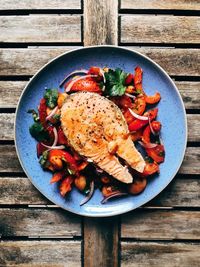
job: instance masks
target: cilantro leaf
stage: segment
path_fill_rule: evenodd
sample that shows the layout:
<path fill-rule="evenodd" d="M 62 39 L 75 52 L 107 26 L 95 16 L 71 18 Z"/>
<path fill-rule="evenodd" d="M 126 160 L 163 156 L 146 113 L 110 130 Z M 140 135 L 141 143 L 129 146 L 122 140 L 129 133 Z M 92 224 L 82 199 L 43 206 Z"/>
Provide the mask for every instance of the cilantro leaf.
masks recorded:
<path fill-rule="evenodd" d="M 125 84 L 125 80 L 127 76 L 127 73 L 126 73 L 122 70 L 118 68 L 115 70 L 109 69 L 109 71 L 105 73 L 106 82 L 105 87 L 106 87 L 105 92 L 106 95 L 113 96 L 122 96 L 125 92 L 126 88 Z"/>
<path fill-rule="evenodd" d="M 29 131 L 33 138 L 34 137 L 37 141 L 41 142 L 39 141 L 43 141 L 47 139 L 48 139 L 49 136 L 47 131 L 44 128 L 40 122 L 35 122 L 29 129 Z"/>
<path fill-rule="evenodd" d="M 42 154 L 42 155 L 39 161 L 40 164 L 43 169 L 46 169 L 50 164 L 48 160 L 48 151 L 44 151 Z"/>
<path fill-rule="evenodd" d="M 27 113 L 28 113 L 32 114 L 33 120 L 36 122 L 40 121 L 39 120 L 39 116 L 37 112 L 33 109 L 29 109 Z"/>
<path fill-rule="evenodd" d="M 53 108 L 57 105 L 58 93 L 57 89 L 46 89 L 46 91 L 44 95 L 44 97 L 46 100 L 46 105 L 50 108 L 52 109 Z"/>

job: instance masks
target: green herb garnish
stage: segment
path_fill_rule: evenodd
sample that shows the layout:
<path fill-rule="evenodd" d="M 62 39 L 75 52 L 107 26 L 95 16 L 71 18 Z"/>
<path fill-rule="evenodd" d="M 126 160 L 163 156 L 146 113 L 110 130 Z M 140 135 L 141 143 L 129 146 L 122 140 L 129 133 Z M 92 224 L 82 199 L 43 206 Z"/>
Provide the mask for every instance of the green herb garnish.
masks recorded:
<path fill-rule="evenodd" d="M 114 96 L 122 96 L 125 92 L 126 88 L 125 84 L 125 80 L 127 76 L 127 73 L 126 73 L 122 70 L 118 68 L 115 70 L 109 69 L 109 71 L 105 73 L 106 82 L 105 87 L 106 87 L 105 91 L 105 95 Z"/>
<path fill-rule="evenodd" d="M 44 97 L 46 100 L 46 105 L 50 108 L 52 109 L 57 105 L 58 93 L 57 89 L 46 89 L 46 91 L 44 95 Z"/>
<path fill-rule="evenodd" d="M 40 142 L 48 139 L 49 137 L 48 133 L 44 128 L 40 122 L 35 122 L 29 129 L 29 131 L 32 136 L 33 137 L 38 141 Z"/>
<path fill-rule="evenodd" d="M 44 151 L 42 154 L 42 156 L 40 158 L 39 162 L 43 169 L 47 168 L 50 164 L 48 160 L 48 151 Z"/>

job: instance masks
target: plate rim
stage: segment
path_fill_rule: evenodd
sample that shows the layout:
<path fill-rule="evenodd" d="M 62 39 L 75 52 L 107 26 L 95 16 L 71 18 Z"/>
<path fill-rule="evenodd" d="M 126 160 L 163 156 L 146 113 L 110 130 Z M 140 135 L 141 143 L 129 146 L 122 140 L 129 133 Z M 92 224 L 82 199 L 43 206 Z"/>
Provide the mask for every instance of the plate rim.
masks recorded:
<path fill-rule="evenodd" d="M 187 119 L 186 112 L 183 100 L 179 91 L 177 87 L 174 82 L 166 71 L 157 63 L 153 60 L 147 56 L 133 49 L 130 49 L 126 47 L 122 47 L 115 45 L 96 45 L 92 46 L 88 46 L 76 48 L 69 51 L 66 51 L 60 54 L 49 61 L 40 68 L 39 69 L 28 82 L 22 91 L 16 106 L 15 116 L 14 123 L 14 143 L 18 159 L 23 170 L 35 188 L 47 199 L 54 204 L 67 211 L 75 214 L 80 216 L 91 217 L 108 217 L 115 216 L 127 213 L 136 209 L 142 206 L 150 201 L 160 194 L 171 182 L 174 178 L 180 168 L 184 158 L 187 146 L 188 132 Z M 31 84 L 37 77 L 41 71 L 58 59 L 68 54 L 81 50 L 89 49 L 102 48 L 100 47 L 107 48 L 113 48 L 130 52 L 139 56 L 150 62 L 158 68 L 168 79 L 173 86 L 177 94 L 182 107 L 185 126 L 185 137 L 183 149 L 183 152 L 180 159 L 176 169 L 169 179 L 168 179 L 167 183 L 164 188 L 161 189 L 150 197 L 145 199 L 141 204 L 130 208 L 124 211 L 117 211 L 110 214 L 97 213 L 93 214 L 86 214 L 83 212 L 77 212 L 72 209 L 64 207 L 57 203 L 53 201 L 48 197 L 44 194 L 41 191 L 36 184 L 28 174 L 22 160 L 18 149 L 16 137 L 17 135 L 17 128 L 16 124 L 19 111 L 19 107 L 23 96 L 27 89 Z"/>

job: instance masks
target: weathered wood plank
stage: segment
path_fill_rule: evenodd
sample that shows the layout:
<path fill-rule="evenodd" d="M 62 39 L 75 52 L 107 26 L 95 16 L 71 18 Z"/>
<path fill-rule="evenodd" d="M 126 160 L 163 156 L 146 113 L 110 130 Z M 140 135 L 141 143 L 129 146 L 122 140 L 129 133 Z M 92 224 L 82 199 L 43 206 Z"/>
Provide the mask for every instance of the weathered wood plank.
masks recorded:
<path fill-rule="evenodd" d="M 200 43 L 200 21 L 198 17 L 181 16 L 159 15 L 121 15 L 121 38 L 120 42 L 125 43 L 155 43 L 191 43 L 196 44 Z"/>
<path fill-rule="evenodd" d="M 72 237 L 81 235 L 81 217 L 60 209 L 35 209 L 37 208 L 31 209 L 9 209 L 0 209 L 0 224 L 1 234 L 3 237 L 14 236 L 20 236 L 43 237 L 49 237 L 47 236 L 56 237 Z"/>
<path fill-rule="evenodd" d="M 118 2 L 117 0 L 112 0 L 108 1 L 104 0 L 85 0 L 84 3 L 84 45 L 86 46 L 108 44 L 117 44 L 117 24 L 118 18 L 117 14 Z"/>
<path fill-rule="evenodd" d="M 20 96 L 27 83 L 27 81 L 0 81 L 0 108 L 15 108 L 18 102 Z"/>
<path fill-rule="evenodd" d="M 32 1 L 23 0 L 17 1 L 19 0 L 0 0 L 0 10 L 24 10 L 22 9 L 29 10 L 48 9 L 52 10 L 57 9 L 65 10 L 72 9 L 81 9 L 81 1 L 79 0 L 53 0 L 49 1 L 43 0 L 30 0 Z"/>
<path fill-rule="evenodd" d="M 0 49 L 0 58 L 1 62 L 0 69 L 0 75 L 8 75 L 12 76 L 21 75 L 33 75 L 40 68 L 50 60 L 60 54 L 68 51 L 76 47 L 56 48 L 43 48 L 39 48 L 21 49 Z M 129 47 L 129 49 L 135 50 L 139 52 L 143 53 L 148 56 L 162 66 L 170 75 L 183 76 L 199 76 L 200 70 L 200 64 L 197 63 L 200 62 L 200 49 L 189 49 L 157 48 L 147 48 Z"/>
<path fill-rule="evenodd" d="M 118 243 L 119 239 L 118 234 L 118 217 L 106 218 L 89 218 L 85 217 L 84 220 L 84 266 L 91 267 L 95 266 L 99 267 L 103 266 L 107 267 L 111 266 L 116 267 L 118 266 Z"/>
<path fill-rule="evenodd" d="M 0 140 L 13 140 L 14 138 L 14 122 L 15 114 L 9 113 L 0 113 Z M 188 128 L 188 141 L 196 142 L 200 142 L 200 137 L 199 133 L 200 125 L 200 115 L 198 114 L 187 114 Z M 200 109 L 200 104 L 199 107 Z"/>
<path fill-rule="evenodd" d="M 14 145 L 0 145 L 0 173 L 3 172 L 17 172 L 21 173 L 23 172 L 17 157 Z M 179 171 L 179 174 L 200 174 L 200 166 L 199 162 L 200 156 L 200 147 L 187 147 L 185 157 L 182 165 Z M 9 160 L 6 159 L 10 158 L 9 159 Z"/>
<path fill-rule="evenodd" d="M 20 95 L 27 83 L 27 81 L 0 81 L 0 108 L 15 108 L 17 104 Z M 186 108 L 189 109 L 196 109 L 200 108 L 200 82 L 187 82 L 181 81 L 179 82 L 175 82 L 183 99 Z"/>
<path fill-rule="evenodd" d="M 200 240 L 200 227 L 199 229 L 200 221 L 200 212 L 196 211 L 179 211 L 167 210 L 163 211 L 157 210 L 137 210 L 122 216 L 121 223 L 121 236 L 127 238 L 132 238 L 153 240 L 158 239 L 187 239 Z"/>
<path fill-rule="evenodd" d="M 199 267 L 200 261 L 200 255 L 199 253 L 200 245 L 195 243 L 182 243 L 178 242 L 174 243 L 168 242 L 126 242 L 122 242 L 121 245 L 122 249 L 121 260 L 122 260 L 121 265 L 123 267 L 156 267 L 160 266 L 169 267 L 179 267 L 177 266 L 187 267 L 191 266 L 195 267 Z"/>
<path fill-rule="evenodd" d="M 121 4 L 120 8 L 123 9 L 142 9 L 146 10 L 150 9 L 163 10 L 200 10 L 200 1 L 198 0 L 194 0 L 190 1 L 186 0 L 175 0 L 177 1 L 171 0 L 133 0 L 121 0 Z"/>
<path fill-rule="evenodd" d="M 150 202 L 145 205 L 147 206 L 156 207 L 160 206 L 161 207 L 200 207 L 200 194 L 199 196 L 200 188 L 200 180 L 196 179 L 188 178 L 190 179 L 175 178 L 166 189 Z M 21 205 L 19 204 L 27 205 L 39 205 L 52 204 L 49 200 L 44 197 L 31 183 L 28 178 L 9 177 L 5 177 L 0 179 L 0 204 L 7 205 Z"/>
<path fill-rule="evenodd" d="M 0 266 L 15 266 L 32 267 L 30 266 L 39 267 L 59 267 L 64 266 L 77 267 L 81 266 L 81 241 L 2 241 L 0 244 Z"/>
<path fill-rule="evenodd" d="M 119 224 L 117 218 L 95 218 L 89 218 L 85 217 L 84 220 L 84 260 L 83 265 L 89 267 L 102 267 L 100 266 L 108 267 L 112 266 L 117 267 L 119 266 L 118 258 L 119 242 L 118 230 Z M 117 14 L 118 10 L 118 0 L 103 1 L 97 0 L 84 0 L 84 45 L 86 46 L 108 44 L 117 45 L 118 27 L 117 29 L 118 18 Z"/>
<path fill-rule="evenodd" d="M 81 42 L 81 16 L 79 15 L 31 15 L 27 16 L 0 16 L 0 29 L 1 33 L 0 38 L 0 42 L 23 42 L 21 43 L 30 42 L 28 43 L 35 42 Z"/>

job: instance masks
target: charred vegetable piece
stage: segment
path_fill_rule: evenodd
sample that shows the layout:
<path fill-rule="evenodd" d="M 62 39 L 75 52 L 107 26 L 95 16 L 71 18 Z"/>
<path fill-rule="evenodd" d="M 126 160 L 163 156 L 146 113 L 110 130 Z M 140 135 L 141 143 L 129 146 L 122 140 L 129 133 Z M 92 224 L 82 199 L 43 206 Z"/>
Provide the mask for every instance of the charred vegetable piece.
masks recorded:
<path fill-rule="evenodd" d="M 148 156 L 152 158 L 155 162 L 160 163 L 164 161 L 165 153 L 164 146 L 160 144 L 159 143 L 156 147 L 152 148 L 145 149 Z"/>
<path fill-rule="evenodd" d="M 143 177 L 135 179 L 133 183 L 128 185 L 128 192 L 131 194 L 136 195 L 142 192 L 145 188 L 147 184 L 147 181 L 145 177 Z"/>
<path fill-rule="evenodd" d="M 142 96 L 143 97 L 138 97 L 136 98 L 134 103 L 133 106 L 132 110 L 136 113 L 136 114 L 141 115 L 144 113 L 146 106 L 145 98 Z"/>
<path fill-rule="evenodd" d="M 64 176 L 65 174 L 66 176 L 66 171 L 65 170 L 63 171 L 54 173 L 54 174 L 51 179 L 50 182 L 50 184 L 60 181 Z"/>
<path fill-rule="evenodd" d="M 76 171 L 77 169 L 77 164 L 75 160 L 71 154 L 66 151 L 62 150 L 55 149 L 50 151 L 49 152 L 49 160 L 52 165 L 57 169 L 62 169 L 63 165 L 63 161 L 69 164 L 71 170 Z"/>
<path fill-rule="evenodd" d="M 142 141 L 145 143 L 150 143 L 151 142 L 150 138 L 151 132 L 150 126 L 148 125 L 147 125 L 143 132 L 142 137 Z"/>
<path fill-rule="evenodd" d="M 125 85 L 130 85 L 133 81 L 133 77 L 134 79 L 133 74 L 129 73 L 126 78 L 125 81 Z"/>
<path fill-rule="evenodd" d="M 71 191 L 72 187 L 71 186 L 73 182 L 73 177 L 71 176 L 67 176 L 69 177 L 64 178 L 61 183 L 60 186 L 60 194 L 64 197 L 67 193 Z"/>
<path fill-rule="evenodd" d="M 42 154 L 41 158 L 40 158 L 39 162 L 42 168 L 44 169 L 48 168 L 50 164 L 48 160 L 48 156 L 49 152 L 48 151 L 44 151 Z"/>
<path fill-rule="evenodd" d="M 94 79 L 90 78 L 84 78 L 86 79 L 77 80 L 79 81 L 75 82 L 71 88 L 71 91 L 84 91 L 100 93 L 102 92 L 100 87 L 99 85 Z"/>
<path fill-rule="evenodd" d="M 161 123 L 158 121 L 154 121 L 151 123 L 153 130 L 157 133 L 159 133 L 161 129 Z"/>
<path fill-rule="evenodd" d="M 146 125 L 148 124 L 148 120 L 143 120 L 135 119 L 134 121 L 129 124 L 129 131 L 136 131 L 142 128 Z M 144 116 L 149 116 L 150 120 L 152 120 L 156 118 L 158 111 L 158 109 L 156 108 L 154 109 L 153 109 L 145 113 Z"/>
<path fill-rule="evenodd" d="M 142 70 L 138 65 L 135 69 L 134 82 L 135 89 L 137 94 L 143 93 L 142 82 L 142 78 L 143 72 Z"/>
<path fill-rule="evenodd" d="M 39 119 L 41 123 L 44 127 L 46 126 L 46 122 L 47 112 L 46 113 L 47 108 L 46 101 L 43 97 L 40 101 L 39 107 L 38 109 L 39 115 Z"/>
<path fill-rule="evenodd" d="M 154 104 L 159 102 L 161 98 L 161 96 L 159 92 L 156 92 L 155 95 L 151 96 L 147 96 L 146 94 L 145 99 L 145 100 L 147 104 Z"/>
<path fill-rule="evenodd" d="M 58 90 L 56 89 L 46 89 L 46 93 L 45 91 L 44 97 L 46 100 L 46 104 L 49 108 L 53 109 L 57 104 L 58 94 Z"/>
<path fill-rule="evenodd" d="M 151 175 L 159 172 L 159 165 L 155 162 L 152 163 L 146 162 L 146 165 L 144 170 L 143 173 L 144 176 L 149 176 Z"/>
<path fill-rule="evenodd" d="M 77 177 L 76 177 L 74 182 L 76 187 L 81 191 L 85 191 L 85 190 L 87 186 L 87 181 L 85 176 L 81 175 Z"/>
<path fill-rule="evenodd" d="M 39 142 L 39 144 L 38 142 L 36 147 L 37 149 L 37 157 L 39 158 L 42 154 L 43 152 L 47 150 L 47 148 L 46 147 L 42 145 L 43 144 Z"/>
<path fill-rule="evenodd" d="M 58 96 L 57 103 L 59 110 L 61 108 L 64 102 L 67 95 L 66 93 L 60 93 L 59 91 Z"/>

